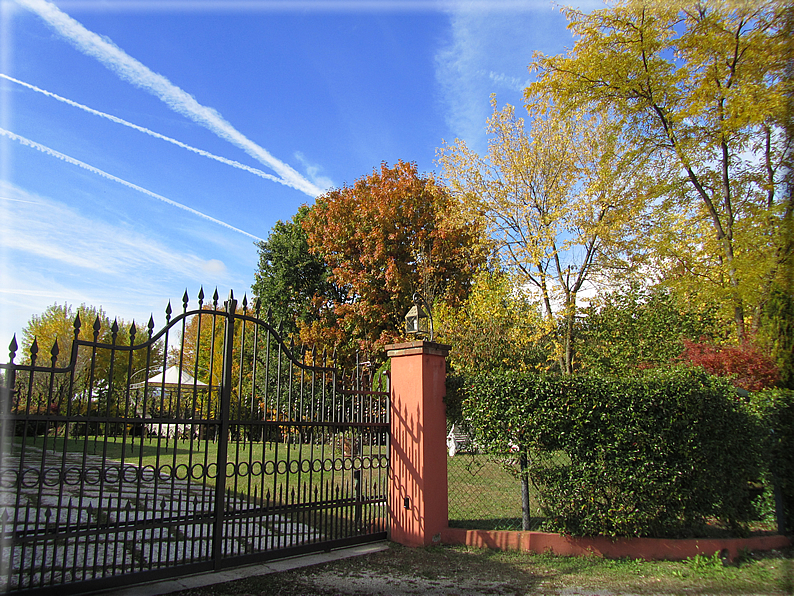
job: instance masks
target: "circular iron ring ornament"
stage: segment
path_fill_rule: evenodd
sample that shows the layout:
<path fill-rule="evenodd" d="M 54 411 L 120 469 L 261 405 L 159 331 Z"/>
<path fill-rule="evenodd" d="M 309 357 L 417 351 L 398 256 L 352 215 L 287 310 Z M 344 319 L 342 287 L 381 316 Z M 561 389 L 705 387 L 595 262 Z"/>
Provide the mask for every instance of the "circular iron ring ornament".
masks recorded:
<path fill-rule="evenodd" d="M 190 474 L 191 478 L 197 480 L 201 479 L 204 475 L 204 466 L 200 463 L 195 463 L 190 468 Z M 195 474 L 196 470 L 198 470 L 198 474 Z"/>
<path fill-rule="evenodd" d="M 156 470 L 154 466 L 149 464 L 140 469 L 140 482 L 153 482 L 156 477 Z"/>
<path fill-rule="evenodd" d="M 216 478 L 218 475 L 218 466 L 216 462 L 210 462 L 206 467 L 205 473 L 205 477 L 210 478 Z"/>
<path fill-rule="evenodd" d="M 16 470 L 4 469 L 0 469 L 0 485 L 4 488 L 12 488 L 18 486 L 18 473 Z"/>
<path fill-rule="evenodd" d="M 112 484 L 117 484 L 120 480 L 121 474 L 119 466 L 112 466 L 104 469 L 103 472 L 103 479 L 105 483 Z"/>
<path fill-rule="evenodd" d="M 83 475 L 83 479 L 86 484 L 93 485 L 99 484 L 100 480 L 101 482 L 103 472 L 101 468 L 97 467 L 89 467 L 84 470 Z"/>
<path fill-rule="evenodd" d="M 72 467 L 65 470 L 64 477 L 64 484 L 71 486 L 76 486 L 81 483 L 82 473 L 79 467 Z M 136 473 L 136 479 L 132 480 L 134 481 L 138 478 Z"/>
<path fill-rule="evenodd" d="M 126 466 L 123 471 L 122 478 L 125 483 L 135 483 L 139 478 L 139 469 L 133 466 Z M 131 472 L 131 476 L 129 475 Z"/>
<path fill-rule="evenodd" d="M 44 472 L 43 479 L 43 485 L 50 487 L 59 485 L 62 481 L 62 471 L 57 468 L 49 468 Z"/>
<path fill-rule="evenodd" d="M 22 472 L 20 480 L 20 486 L 24 488 L 33 488 L 39 484 L 39 471 L 34 468 L 27 468 Z M 33 481 L 31 482 L 25 479 L 29 476 L 33 476 Z"/>
<path fill-rule="evenodd" d="M 183 481 L 187 479 L 190 473 L 189 469 L 187 464 L 183 463 L 177 465 L 174 470 L 174 475 L 177 480 Z"/>
<path fill-rule="evenodd" d="M 163 481 L 167 481 L 172 478 L 173 468 L 170 464 L 164 464 L 157 469 L 157 476 L 159 480 Z"/>

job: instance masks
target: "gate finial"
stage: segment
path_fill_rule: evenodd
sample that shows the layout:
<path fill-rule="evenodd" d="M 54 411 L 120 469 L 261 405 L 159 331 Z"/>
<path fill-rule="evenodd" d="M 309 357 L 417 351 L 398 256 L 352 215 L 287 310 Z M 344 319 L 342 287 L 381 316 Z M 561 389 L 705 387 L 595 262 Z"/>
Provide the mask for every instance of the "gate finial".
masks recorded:
<path fill-rule="evenodd" d="M 52 367 L 54 368 L 56 365 L 57 357 L 59 354 L 59 348 L 57 338 L 56 338 L 54 342 L 53 346 L 50 352 L 51 353 L 51 357 Z"/>
<path fill-rule="evenodd" d="M 33 342 L 29 350 L 31 365 L 35 365 L 35 363 L 37 356 L 39 350 L 36 337 L 35 336 Z"/>
<path fill-rule="evenodd" d="M 18 349 L 18 345 L 16 339 L 16 335 L 14 334 L 11 341 L 9 345 L 9 358 L 10 356 L 9 362 L 13 364 L 13 361 L 15 357 L 16 353 Z"/>

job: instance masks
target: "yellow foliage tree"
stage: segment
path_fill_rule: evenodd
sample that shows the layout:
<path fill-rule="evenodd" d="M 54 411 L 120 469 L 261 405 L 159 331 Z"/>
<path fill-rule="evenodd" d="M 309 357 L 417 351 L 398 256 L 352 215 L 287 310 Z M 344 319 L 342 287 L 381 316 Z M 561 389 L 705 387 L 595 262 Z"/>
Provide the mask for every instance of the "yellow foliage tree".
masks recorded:
<path fill-rule="evenodd" d="M 655 204 L 655 217 L 648 220 L 645 248 L 646 261 L 674 284 L 700 296 L 700 301 L 724 304 L 740 341 L 746 340 L 760 323 L 763 305 L 792 258 L 791 218 L 794 207 L 790 191 L 791 113 L 792 7 L 783 0 L 745 2 L 724 0 L 657 2 L 624 0 L 604 9 L 586 13 L 573 9 L 564 9 L 577 42 L 567 54 L 549 57 L 537 54 L 530 68 L 538 72 L 538 80 L 526 90 L 527 97 L 545 96 L 565 110 L 609 111 L 621 119 L 625 137 L 631 140 L 635 154 L 644 154 L 655 178 L 666 183 Z"/>
<path fill-rule="evenodd" d="M 460 217 L 483 220 L 506 269 L 515 273 L 519 284 L 533 287 L 542 301 L 547 328 L 556 329 L 558 362 L 562 372 L 571 373 L 573 366 L 573 333 L 578 295 L 612 268 L 625 265 L 620 256 L 637 223 L 643 202 L 637 200 L 643 160 L 628 159 L 621 128 L 606 115 L 570 111 L 562 115 L 554 104 L 537 97 L 530 98 L 527 106 L 530 122 L 528 130 L 511 105 L 499 109 L 493 96 L 493 114 L 488 121 L 489 142 L 487 156 L 481 157 L 460 140 L 439 149 L 438 154 L 445 179 L 461 204 Z"/>
<path fill-rule="evenodd" d="M 499 369 L 510 370 L 544 370 L 548 368 L 550 351 L 547 346 L 549 331 L 538 303 L 529 293 L 516 285 L 505 272 L 482 270 L 475 276 L 469 296 L 461 305 L 451 305 L 442 301 L 437 303 L 435 311 L 435 325 L 439 341 L 454 346 L 449 358 L 451 366 L 456 372 L 472 374 Z"/>

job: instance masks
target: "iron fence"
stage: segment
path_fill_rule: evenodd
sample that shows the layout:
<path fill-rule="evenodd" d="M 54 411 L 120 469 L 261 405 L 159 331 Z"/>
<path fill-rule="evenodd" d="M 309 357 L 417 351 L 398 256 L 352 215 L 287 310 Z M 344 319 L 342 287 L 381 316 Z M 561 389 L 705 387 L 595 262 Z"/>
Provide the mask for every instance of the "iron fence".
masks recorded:
<path fill-rule="evenodd" d="M 9 364 L 0 365 L 3 375 L 0 426 L 0 591 L 35 593 L 78 592 L 196 572 L 214 570 L 272 558 L 385 538 L 389 427 L 387 379 L 377 381 L 368 363 L 358 361 L 346 370 L 337 367 L 333 356 L 287 345 L 272 320 L 244 298 L 240 309 L 233 296 L 219 304 L 217 290 L 208 304 L 200 291 L 197 308 L 190 308 L 186 292 L 181 313 L 174 317 L 169 303 L 165 326 L 155 334 L 153 318 L 143 333 L 135 328 L 104 331 L 98 318 L 88 335 L 77 317 L 66 364 L 60 364 L 62 343 L 51 346 L 48 363 L 35 342 L 16 365 L 18 346 L 12 341 Z"/>

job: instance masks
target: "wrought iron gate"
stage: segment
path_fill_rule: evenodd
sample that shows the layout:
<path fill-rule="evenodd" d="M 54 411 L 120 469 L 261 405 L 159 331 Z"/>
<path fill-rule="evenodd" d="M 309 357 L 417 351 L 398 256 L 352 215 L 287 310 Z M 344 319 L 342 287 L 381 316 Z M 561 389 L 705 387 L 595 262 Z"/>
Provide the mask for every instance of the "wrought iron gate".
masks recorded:
<path fill-rule="evenodd" d="M 146 330 L 93 327 L 91 339 L 81 339 L 82 322 L 77 317 L 68 362 L 59 366 L 59 344 L 52 346 L 48 363 L 35 342 L 23 364 L 14 364 L 18 347 L 12 342 L 10 364 L 0 366 L 3 375 L 0 484 L 0 592 L 69 593 L 223 568 L 274 558 L 385 538 L 389 426 L 387 375 L 374 380 L 368 363 L 358 362 L 345 373 L 326 355 L 285 345 L 279 328 L 244 301 L 239 309 L 232 295 L 220 306 L 216 292 L 209 305 L 200 292 L 197 308 L 189 310 L 185 293 L 182 312 L 173 317 L 169 303 L 165 327 L 155 334 L 152 318 Z"/>

